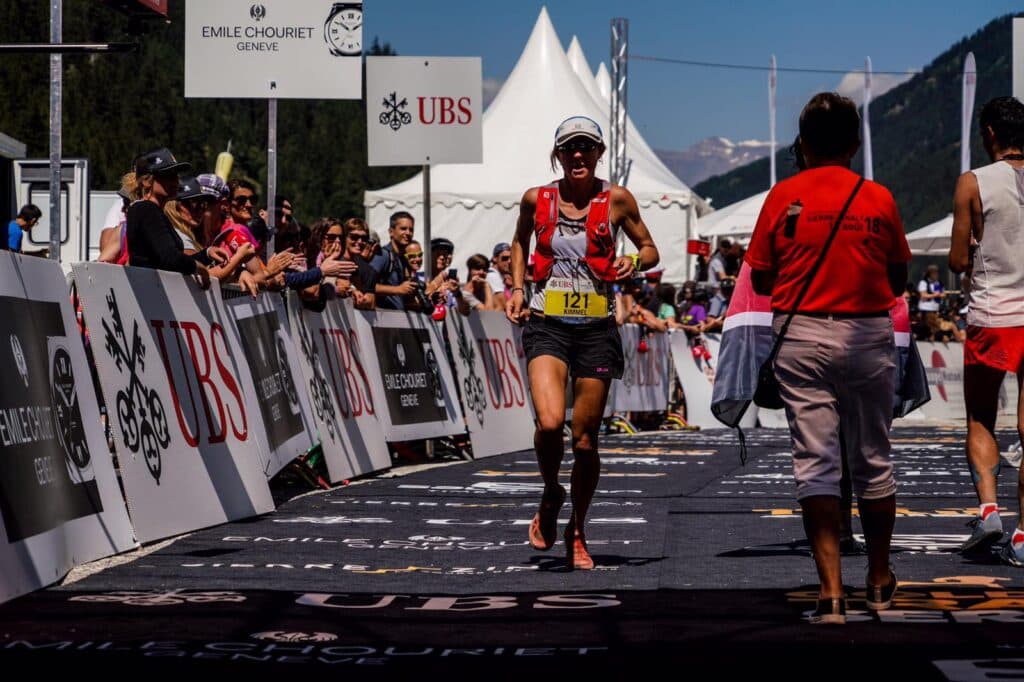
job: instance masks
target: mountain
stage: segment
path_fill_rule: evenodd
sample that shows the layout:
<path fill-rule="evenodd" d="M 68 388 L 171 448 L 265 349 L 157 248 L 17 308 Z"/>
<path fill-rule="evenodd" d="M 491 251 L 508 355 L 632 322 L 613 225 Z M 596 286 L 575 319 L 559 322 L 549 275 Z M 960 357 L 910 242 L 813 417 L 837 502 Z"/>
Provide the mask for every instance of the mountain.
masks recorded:
<path fill-rule="evenodd" d="M 989 163 L 977 132 L 978 116 L 983 105 L 992 98 L 1011 94 L 1011 30 L 1013 14 L 994 20 L 967 38 L 961 40 L 944 52 L 911 79 L 873 100 L 871 104 L 871 121 L 875 179 L 891 190 L 899 206 L 905 227 L 908 232 L 940 219 L 951 212 L 953 191 L 959 174 L 960 160 L 962 64 L 968 52 L 973 52 L 977 62 L 977 86 L 971 143 L 972 165 L 976 167 Z M 714 207 L 723 207 L 764 190 L 769 178 L 768 159 L 762 159 L 729 172 L 708 179 L 692 187 L 700 196 L 712 198 Z M 777 171 L 780 180 L 796 172 L 787 148 L 777 153 Z M 860 153 L 854 160 L 854 170 L 863 171 L 862 159 Z"/>
<path fill-rule="evenodd" d="M 735 142 L 723 137 L 709 137 L 682 151 L 662 150 L 655 150 L 656 154 L 676 176 L 691 187 L 695 184 L 712 176 L 722 174 L 767 156 L 770 151 L 770 143 L 753 140 Z"/>

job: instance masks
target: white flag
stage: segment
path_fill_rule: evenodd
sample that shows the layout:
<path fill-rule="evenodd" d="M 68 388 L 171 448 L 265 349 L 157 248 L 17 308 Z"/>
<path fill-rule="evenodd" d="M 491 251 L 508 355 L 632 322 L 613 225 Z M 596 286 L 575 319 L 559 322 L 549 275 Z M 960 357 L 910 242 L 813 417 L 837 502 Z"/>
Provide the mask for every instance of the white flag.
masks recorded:
<path fill-rule="evenodd" d="M 973 53 L 969 53 L 965 58 L 963 80 L 962 115 L 961 162 L 960 172 L 964 173 L 970 170 L 971 163 L 970 144 L 970 131 L 975 98 L 976 80 L 976 65 Z"/>
<path fill-rule="evenodd" d="M 864 83 L 864 92 L 862 116 L 863 132 L 864 176 L 867 180 L 873 180 L 873 162 L 869 107 L 871 99 L 871 90 L 872 68 L 871 58 L 867 57 L 865 62 Z"/>
<path fill-rule="evenodd" d="M 776 161 L 776 97 L 777 75 L 776 57 L 773 54 L 770 61 L 769 82 L 769 109 L 770 131 L 770 187 L 774 186 L 777 180 Z"/>

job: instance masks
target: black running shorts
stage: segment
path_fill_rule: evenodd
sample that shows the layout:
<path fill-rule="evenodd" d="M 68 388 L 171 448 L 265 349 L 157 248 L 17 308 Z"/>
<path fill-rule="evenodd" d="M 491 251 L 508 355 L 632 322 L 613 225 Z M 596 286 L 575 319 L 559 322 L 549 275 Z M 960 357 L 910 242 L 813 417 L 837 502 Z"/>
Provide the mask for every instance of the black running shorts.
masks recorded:
<path fill-rule="evenodd" d="M 571 324 L 533 314 L 527 322 L 521 338 L 528 362 L 537 357 L 546 355 L 556 357 L 567 364 L 571 378 L 621 379 L 624 368 L 624 360 L 621 339 L 615 320 L 611 317 L 595 322 Z"/>

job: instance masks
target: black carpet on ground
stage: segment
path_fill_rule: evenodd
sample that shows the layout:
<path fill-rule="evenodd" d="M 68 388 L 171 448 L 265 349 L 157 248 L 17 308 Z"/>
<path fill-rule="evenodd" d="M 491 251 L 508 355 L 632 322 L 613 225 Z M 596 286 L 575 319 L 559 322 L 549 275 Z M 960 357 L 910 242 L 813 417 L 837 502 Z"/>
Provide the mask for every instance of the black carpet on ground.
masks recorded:
<path fill-rule="evenodd" d="M 750 460 L 742 467 L 731 431 L 680 432 L 604 437 L 602 444 L 602 479 L 589 515 L 588 539 L 597 570 L 566 572 L 561 540 L 549 553 L 530 549 L 525 537 L 542 487 L 531 451 L 370 480 L 290 499 L 269 515 L 195 532 L 134 561 L 0 605 L 0 663 L 45 669 L 116 670 L 120 672 L 254 671 L 282 667 L 343 669 L 361 674 L 479 673 L 494 678 L 541 672 L 609 674 L 669 663 L 682 675 L 754 674 L 799 679 L 913 675 L 915 679 L 1021 679 L 1024 675 L 1024 574 L 989 557 L 966 558 L 957 553 L 976 505 L 962 455 L 963 431 L 902 427 L 893 432 L 900 490 L 892 560 L 901 584 L 893 610 L 877 614 L 864 610 L 865 556 L 846 556 L 843 564 L 850 609 L 846 627 L 813 627 L 805 621 L 816 597 L 816 578 L 793 489 L 786 432 L 774 429 L 749 433 Z M 1014 510 L 1015 470 L 1001 475 L 1000 500 Z M 569 517 L 569 505 L 562 510 L 560 531 Z M 1017 519 L 1005 513 L 1007 530 Z"/>

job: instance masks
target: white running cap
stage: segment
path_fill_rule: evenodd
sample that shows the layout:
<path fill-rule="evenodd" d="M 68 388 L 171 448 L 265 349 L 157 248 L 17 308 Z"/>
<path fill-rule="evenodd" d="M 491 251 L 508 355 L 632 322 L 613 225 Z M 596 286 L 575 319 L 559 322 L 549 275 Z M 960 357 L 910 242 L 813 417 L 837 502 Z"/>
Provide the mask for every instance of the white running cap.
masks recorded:
<path fill-rule="evenodd" d="M 573 137 L 582 136 L 603 144 L 603 138 L 600 126 L 593 120 L 585 116 L 573 116 L 562 122 L 558 127 L 555 134 L 555 144 L 559 145 L 564 143 Z"/>

